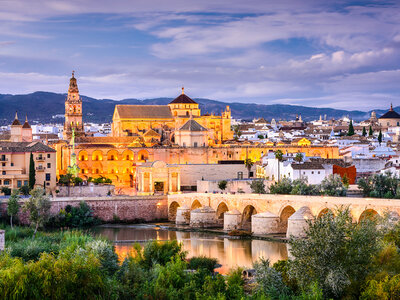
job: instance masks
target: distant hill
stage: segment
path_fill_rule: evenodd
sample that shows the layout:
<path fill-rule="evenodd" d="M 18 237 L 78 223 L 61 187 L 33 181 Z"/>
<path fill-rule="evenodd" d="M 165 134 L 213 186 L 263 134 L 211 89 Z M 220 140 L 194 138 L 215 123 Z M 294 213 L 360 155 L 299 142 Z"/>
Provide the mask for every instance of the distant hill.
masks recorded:
<path fill-rule="evenodd" d="M 318 119 L 320 115 L 324 116 L 326 114 L 328 119 L 333 118 L 337 119 L 347 115 L 355 120 L 361 120 L 369 118 L 370 112 L 340 110 L 329 108 L 319 108 L 300 106 L 279 104 L 269 105 L 245 103 L 229 103 L 206 99 L 193 99 L 199 103 L 202 113 L 214 113 L 219 114 L 228 104 L 231 108 L 233 118 L 240 119 L 251 120 L 255 118 L 263 117 L 268 120 L 275 118 L 275 119 L 292 120 L 298 115 L 302 115 L 303 120 L 311 120 Z M 33 121 L 43 122 L 52 122 L 63 123 L 63 118 L 53 118 L 53 116 L 64 114 L 64 102 L 67 94 L 61 94 L 46 92 L 36 92 L 30 94 L 20 95 L 0 94 L 0 125 L 10 124 L 14 117 L 15 111 L 18 111 L 19 118 L 23 119 L 27 113 L 31 123 Z M 83 102 L 84 120 L 87 122 L 111 122 L 113 112 L 116 104 L 167 105 L 173 98 L 159 98 L 142 100 L 134 99 L 126 99 L 118 101 L 109 99 L 96 99 L 82 95 Z M 380 110 L 376 110 L 378 116 L 386 111 Z M 396 107 L 396 111 L 400 111 L 400 107 Z"/>

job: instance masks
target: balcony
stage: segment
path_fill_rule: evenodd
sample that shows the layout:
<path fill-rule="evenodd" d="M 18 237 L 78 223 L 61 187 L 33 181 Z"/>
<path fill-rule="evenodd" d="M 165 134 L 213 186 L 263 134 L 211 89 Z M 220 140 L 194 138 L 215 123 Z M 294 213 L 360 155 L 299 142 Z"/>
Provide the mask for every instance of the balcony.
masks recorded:
<path fill-rule="evenodd" d="M 36 166 L 36 171 L 42 172 L 40 171 L 45 171 L 46 168 L 42 166 L 38 166 L 37 168 Z"/>
<path fill-rule="evenodd" d="M 41 156 L 36 157 L 36 160 L 39 161 L 44 161 L 45 159 L 45 157 Z"/>

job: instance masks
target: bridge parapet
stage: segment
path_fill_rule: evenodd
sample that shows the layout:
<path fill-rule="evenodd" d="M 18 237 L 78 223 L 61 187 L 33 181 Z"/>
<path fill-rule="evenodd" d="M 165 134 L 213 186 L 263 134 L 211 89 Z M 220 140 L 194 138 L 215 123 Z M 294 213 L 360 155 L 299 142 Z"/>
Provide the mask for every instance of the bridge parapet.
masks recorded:
<path fill-rule="evenodd" d="M 199 193 L 186 193 L 188 194 L 168 195 L 168 209 L 175 210 L 179 207 L 186 206 L 192 210 L 201 207 L 208 206 L 216 211 L 217 218 L 223 218 L 223 214 L 228 211 L 238 210 L 242 215 L 242 219 L 241 224 L 251 223 L 251 216 L 260 213 L 269 212 L 279 217 L 279 224 L 277 231 L 284 234 L 287 230 L 288 218 L 299 209 L 304 207 L 308 208 L 312 216 L 318 217 L 330 210 L 333 211 L 341 207 L 349 207 L 350 212 L 356 222 L 368 215 L 375 214 L 382 216 L 386 213 L 398 216 L 400 215 L 400 200 L 394 199 L 361 198 L 351 197 L 309 196 L 295 195 L 255 194 L 221 194 Z M 174 215 L 174 213 L 170 211 L 170 215 Z"/>

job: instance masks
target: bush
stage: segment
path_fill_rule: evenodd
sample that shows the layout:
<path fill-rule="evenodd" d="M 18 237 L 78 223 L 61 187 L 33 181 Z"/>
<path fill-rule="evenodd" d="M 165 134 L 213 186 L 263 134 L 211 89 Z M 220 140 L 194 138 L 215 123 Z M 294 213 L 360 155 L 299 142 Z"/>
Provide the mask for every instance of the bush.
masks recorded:
<path fill-rule="evenodd" d="M 259 259 L 261 260 L 254 264 L 255 274 L 255 278 L 258 285 L 257 287 L 258 291 L 265 295 L 269 299 L 278 299 L 281 297 L 285 297 L 289 296 L 290 292 L 288 288 L 283 281 L 282 274 L 270 266 L 269 260 Z"/>
<path fill-rule="evenodd" d="M 21 189 L 19 189 L 21 194 L 25 196 L 28 196 L 30 191 L 29 187 L 28 185 L 24 185 L 19 188 Z"/>
<path fill-rule="evenodd" d="M 369 274 L 374 270 L 373 265 L 373 258 L 379 252 L 382 235 L 378 229 L 375 222 L 368 220 L 358 223 L 354 223 L 351 215 L 348 209 L 336 211 L 336 217 L 330 212 L 313 221 L 308 221 L 308 227 L 306 230 L 306 239 L 290 239 L 289 243 L 291 247 L 291 254 L 293 258 L 289 263 L 289 276 L 295 279 L 303 290 L 307 290 L 311 284 L 315 283 L 323 289 L 324 297 L 329 298 L 329 297 L 340 298 L 347 294 L 351 298 L 358 298 L 360 294 L 362 285 Z"/>
<path fill-rule="evenodd" d="M 222 180 L 218 182 L 218 188 L 222 190 L 223 192 L 227 187 L 228 182 L 226 180 Z"/>
<path fill-rule="evenodd" d="M 400 198 L 400 180 L 394 176 L 390 172 L 385 174 L 376 174 L 365 179 L 363 178 L 358 181 L 358 187 L 362 190 L 365 197 L 388 198 Z"/>
<path fill-rule="evenodd" d="M 346 196 L 347 190 L 342 181 L 342 178 L 337 174 L 332 174 L 325 178 L 321 183 L 321 190 L 322 194 L 330 196 Z"/>
<path fill-rule="evenodd" d="M 211 273 L 215 271 L 214 270 L 218 262 L 218 260 L 214 258 L 209 258 L 204 256 L 200 256 L 198 257 L 194 257 L 190 259 L 189 258 L 188 268 L 194 270 L 205 269 Z"/>
<path fill-rule="evenodd" d="M 69 205 L 66 206 L 65 209 L 61 209 L 58 214 L 50 218 L 49 222 L 45 225 L 49 226 L 47 227 L 60 228 L 66 227 L 71 228 L 83 228 L 92 226 L 100 224 L 100 220 L 93 216 L 93 212 L 85 201 L 81 201 L 78 207 L 76 207 Z"/>
<path fill-rule="evenodd" d="M 5 186 L 1 188 L 1 192 L 4 193 L 5 196 L 10 196 L 11 194 L 11 189 L 9 187 L 5 187 Z"/>
<path fill-rule="evenodd" d="M 143 250 L 138 253 L 141 260 L 142 265 L 150 268 L 157 264 L 164 265 L 170 261 L 172 257 L 178 255 L 182 260 L 186 257 L 186 253 L 182 251 L 182 245 L 175 240 L 162 243 L 155 241 L 150 242 L 145 245 Z"/>
<path fill-rule="evenodd" d="M 261 179 L 255 179 L 257 180 L 252 180 L 250 187 L 252 191 L 252 193 L 259 194 L 266 194 L 266 188 L 263 180 Z"/>
<path fill-rule="evenodd" d="M 270 193 L 273 194 L 290 194 L 292 190 L 293 186 L 292 187 L 292 182 L 290 178 L 282 178 L 280 181 L 276 182 L 270 186 Z"/>

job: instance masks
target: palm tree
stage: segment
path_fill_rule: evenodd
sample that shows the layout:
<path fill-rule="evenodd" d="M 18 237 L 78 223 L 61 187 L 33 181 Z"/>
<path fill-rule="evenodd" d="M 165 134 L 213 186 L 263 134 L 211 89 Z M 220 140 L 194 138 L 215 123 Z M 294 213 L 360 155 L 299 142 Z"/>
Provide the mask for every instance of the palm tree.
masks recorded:
<path fill-rule="evenodd" d="M 245 166 L 248 170 L 248 178 L 250 178 L 250 172 L 251 168 L 254 164 L 254 163 L 250 158 L 246 158 L 244 161 Z"/>
<path fill-rule="evenodd" d="M 297 153 L 294 159 L 294 160 L 300 164 L 303 160 L 303 154 L 299 152 L 300 153 Z M 301 169 L 299 169 L 300 176 L 299 176 L 301 180 Z"/>
<path fill-rule="evenodd" d="M 278 150 L 274 152 L 275 156 L 275 157 L 278 161 L 278 183 L 280 180 L 280 163 L 283 159 L 283 152 L 280 150 Z"/>

